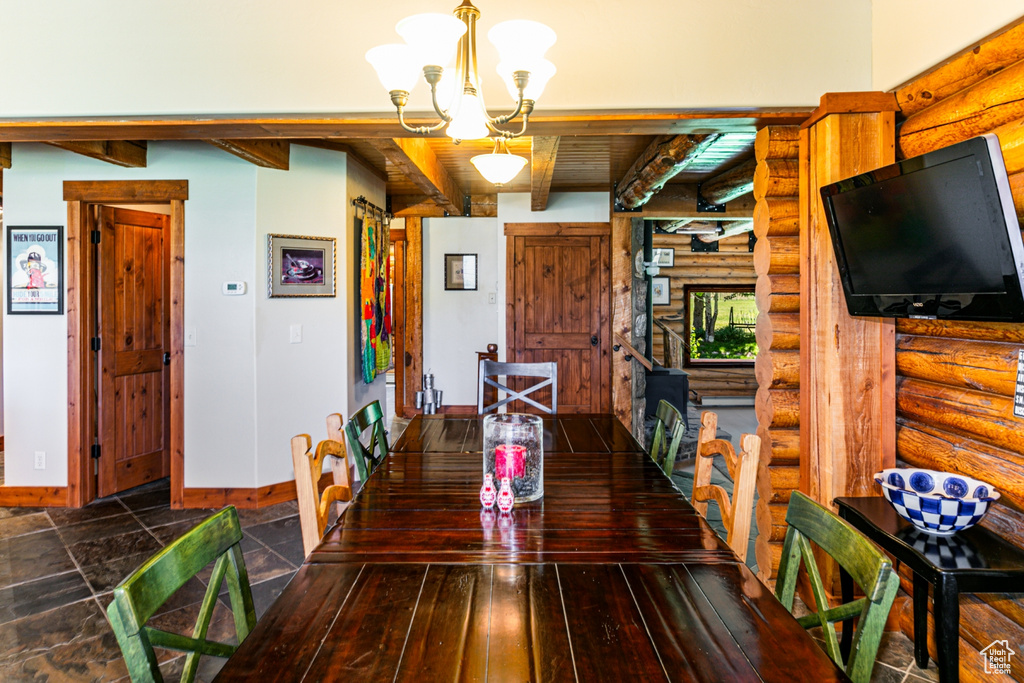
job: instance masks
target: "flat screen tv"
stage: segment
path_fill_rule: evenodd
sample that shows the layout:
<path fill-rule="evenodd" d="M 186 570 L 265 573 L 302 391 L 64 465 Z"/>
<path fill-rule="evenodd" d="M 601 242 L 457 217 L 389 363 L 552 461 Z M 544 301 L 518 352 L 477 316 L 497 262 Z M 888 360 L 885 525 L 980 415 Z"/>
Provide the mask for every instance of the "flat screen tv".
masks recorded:
<path fill-rule="evenodd" d="M 923 318 L 1024 322 L 1024 248 L 998 139 L 993 135 L 985 135 L 822 187 L 821 194 L 849 312 L 855 316 Z"/>

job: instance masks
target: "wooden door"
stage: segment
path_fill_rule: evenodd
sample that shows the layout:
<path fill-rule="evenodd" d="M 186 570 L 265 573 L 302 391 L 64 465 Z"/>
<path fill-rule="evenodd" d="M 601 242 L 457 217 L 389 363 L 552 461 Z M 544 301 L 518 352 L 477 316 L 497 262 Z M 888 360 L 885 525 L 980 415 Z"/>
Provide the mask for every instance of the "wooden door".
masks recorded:
<path fill-rule="evenodd" d="M 611 413 L 610 312 L 610 226 L 606 223 L 594 224 L 508 224 L 508 278 L 507 362 L 556 362 L 558 369 L 558 413 Z"/>
<path fill-rule="evenodd" d="M 169 475 L 169 410 L 170 290 L 168 252 L 169 216 L 101 206 L 99 214 L 99 242 L 97 252 L 97 325 L 99 333 L 98 424 L 99 455 L 97 493 L 101 498 Z"/>

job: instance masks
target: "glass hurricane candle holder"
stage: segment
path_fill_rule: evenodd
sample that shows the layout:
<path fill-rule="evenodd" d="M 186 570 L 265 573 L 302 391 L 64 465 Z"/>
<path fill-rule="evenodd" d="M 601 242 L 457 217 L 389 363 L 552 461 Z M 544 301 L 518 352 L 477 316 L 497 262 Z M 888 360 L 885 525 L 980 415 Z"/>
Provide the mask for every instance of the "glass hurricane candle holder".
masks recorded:
<path fill-rule="evenodd" d="M 492 474 L 495 482 L 506 476 L 510 479 L 516 505 L 537 500 L 543 496 L 543 422 L 539 416 L 513 413 L 487 415 L 484 419 L 483 442 L 483 469 L 485 475 Z"/>

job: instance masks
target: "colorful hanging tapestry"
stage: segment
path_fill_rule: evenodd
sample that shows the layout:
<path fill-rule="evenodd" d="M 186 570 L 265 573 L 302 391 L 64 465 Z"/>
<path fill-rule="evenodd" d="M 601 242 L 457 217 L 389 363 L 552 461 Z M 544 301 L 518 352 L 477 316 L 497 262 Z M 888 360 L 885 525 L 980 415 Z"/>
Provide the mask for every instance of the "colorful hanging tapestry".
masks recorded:
<path fill-rule="evenodd" d="M 355 218 L 355 226 L 360 234 L 360 331 L 362 376 L 365 383 L 372 383 L 378 374 L 385 373 L 390 366 L 392 341 L 391 319 L 390 264 L 390 237 L 387 219 L 371 209 L 364 209 L 364 216 Z"/>

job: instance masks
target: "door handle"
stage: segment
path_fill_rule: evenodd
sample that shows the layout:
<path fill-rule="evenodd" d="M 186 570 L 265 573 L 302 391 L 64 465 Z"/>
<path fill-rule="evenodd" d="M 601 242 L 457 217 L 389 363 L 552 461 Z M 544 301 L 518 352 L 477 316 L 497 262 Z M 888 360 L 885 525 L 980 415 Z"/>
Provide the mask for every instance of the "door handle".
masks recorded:
<path fill-rule="evenodd" d="M 598 338 L 596 335 L 592 335 L 590 339 L 590 342 L 592 346 L 597 346 L 599 342 Z"/>
<path fill-rule="evenodd" d="M 163 363 L 163 365 L 167 366 L 170 365 L 171 356 L 170 352 L 164 352 L 162 359 Z"/>

